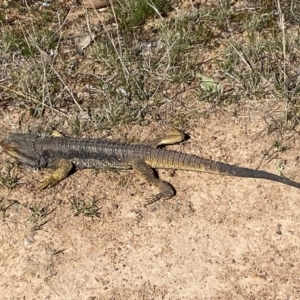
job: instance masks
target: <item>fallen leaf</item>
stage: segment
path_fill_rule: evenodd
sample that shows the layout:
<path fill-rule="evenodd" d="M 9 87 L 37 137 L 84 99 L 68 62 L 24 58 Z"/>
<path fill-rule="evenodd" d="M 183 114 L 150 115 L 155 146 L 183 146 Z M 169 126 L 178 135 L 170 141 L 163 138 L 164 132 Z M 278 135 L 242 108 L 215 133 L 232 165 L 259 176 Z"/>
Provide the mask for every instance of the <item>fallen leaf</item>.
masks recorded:
<path fill-rule="evenodd" d="M 110 5 L 111 3 L 115 2 L 115 0 L 111 0 L 111 2 L 108 0 L 82 0 L 82 4 L 83 3 L 85 7 L 89 8 L 93 8 L 97 9 L 106 7 Z"/>
<path fill-rule="evenodd" d="M 88 34 L 86 35 L 80 39 L 76 47 L 76 50 L 79 55 L 83 56 L 84 49 L 88 47 L 94 40 L 96 36 L 95 34 L 89 35 L 91 34 Z"/>
<path fill-rule="evenodd" d="M 221 84 L 206 76 L 199 73 L 198 74 L 197 72 L 195 76 L 201 80 L 200 85 L 204 91 L 208 92 L 212 92 L 216 93 L 218 92 L 222 92 L 222 86 Z"/>

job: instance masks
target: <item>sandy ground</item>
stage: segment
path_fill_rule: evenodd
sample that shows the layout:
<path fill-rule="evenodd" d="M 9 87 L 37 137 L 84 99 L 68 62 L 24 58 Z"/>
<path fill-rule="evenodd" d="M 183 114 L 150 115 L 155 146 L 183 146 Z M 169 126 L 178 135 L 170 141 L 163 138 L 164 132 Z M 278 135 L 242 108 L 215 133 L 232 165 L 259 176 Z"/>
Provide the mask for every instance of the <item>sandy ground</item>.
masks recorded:
<path fill-rule="evenodd" d="M 37 187 L 38 181 L 48 172 L 21 167 L 14 171 L 18 177 L 18 184 L 12 191 L 0 186 L 1 219 L 0 224 L 0 298 L 13 300 L 22 299 L 81 299 L 88 300 L 111 299 L 261 299 L 292 300 L 300 298 L 300 279 L 299 272 L 300 250 L 300 212 L 299 207 L 300 191 L 294 188 L 265 180 L 246 179 L 183 171 L 158 170 L 159 177 L 171 183 L 177 191 L 176 197 L 145 206 L 146 198 L 155 191 L 131 171 L 113 172 L 99 172 L 92 170 L 78 171 L 53 188 L 40 191 Z M 299 164 L 299 138 L 297 132 L 276 132 L 268 134 L 268 120 L 277 114 L 282 115 L 282 108 L 276 99 L 264 99 L 263 103 L 242 101 L 238 105 L 210 110 L 206 117 L 190 122 L 185 130 L 191 137 L 188 142 L 168 148 L 242 166 L 266 170 L 279 175 L 282 169 L 284 175 L 300 183 Z M 11 132 L 46 126 L 48 119 L 30 118 L 28 113 L 15 107 L 0 111 L 0 141 Z M 163 124 L 152 122 L 150 126 L 126 126 L 112 129 L 112 136 L 118 138 L 122 137 L 146 139 L 155 132 L 160 132 Z M 98 215 L 93 217 L 77 215 L 72 206 L 73 201 L 88 201 L 97 201 Z M 6 162 L 12 160 L 0 150 L 0 174 L 6 173 Z M 210 109 L 208 104 L 203 104 L 203 110 Z M 286 151 L 280 152 L 279 146 L 286 147 Z"/>
<path fill-rule="evenodd" d="M 263 180 L 245 179 L 181 171 L 159 170 L 159 176 L 168 181 L 177 189 L 177 195 L 170 200 L 160 201 L 145 207 L 145 200 L 154 190 L 131 172 L 97 172 L 90 170 L 78 171 L 55 187 L 42 191 L 36 189 L 37 182 L 46 171 L 40 172 L 26 168 L 18 168 L 19 184 L 14 190 L 1 189 L 2 208 L 15 201 L 2 215 L 0 234 L 1 241 L 0 282 L 1 299 L 298 299 L 300 294 L 299 261 L 300 225 L 299 198 L 300 192 L 295 188 Z M 276 173 L 279 160 L 262 160 L 264 152 L 274 141 L 275 136 L 260 134 L 267 129 L 262 117 L 264 110 L 258 111 L 246 105 L 212 113 L 208 119 L 201 119 L 189 133 L 191 138 L 188 142 L 171 148 L 257 169 L 261 161 L 260 168 Z M 299 141 L 287 136 L 285 140 L 290 149 L 278 156 L 285 163 L 284 175 L 300 182 L 298 154 Z M 75 216 L 70 203 L 74 199 L 98 199 L 99 217 Z M 34 215 L 32 210 L 37 207 L 44 208 L 49 214 L 44 218 Z M 131 127 L 132 133 L 139 132 L 146 136 L 150 128 Z M 1 163 L 3 167 L 8 157 L 1 152 Z"/>

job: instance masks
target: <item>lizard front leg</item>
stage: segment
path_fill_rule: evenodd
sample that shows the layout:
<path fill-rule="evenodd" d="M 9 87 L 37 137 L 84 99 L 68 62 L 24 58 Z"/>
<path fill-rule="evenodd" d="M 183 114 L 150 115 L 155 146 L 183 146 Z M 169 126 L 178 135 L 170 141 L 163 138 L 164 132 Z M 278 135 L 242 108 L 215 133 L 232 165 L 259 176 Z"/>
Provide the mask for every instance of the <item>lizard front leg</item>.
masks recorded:
<path fill-rule="evenodd" d="M 73 167 L 73 163 L 67 160 L 62 159 L 54 162 L 53 165 L 54 171 L 51 173 L 42 178 L 39 184 L 39 189 L 44 189 L 48 187 L 52 187 L 58 183 L 69 175 Z"/>
<path fill-rule="evenodd" d="M 147 204 L 150 204 L 157 201 L 161 199 L 161 198 L 168 199 L 174 196 L 175 193 L 173 188 L 168 182 L 158 179 L 155 175 L 153 169 L 142 160 L 140 159 L 136 159 L 138 160 L 135 160 L 131 163 L 133 170 L 146 180 L 150 185 L 153 185 L 158 188 L 159 192 L 159 193 L 152 196 L 149 200 Z"/>

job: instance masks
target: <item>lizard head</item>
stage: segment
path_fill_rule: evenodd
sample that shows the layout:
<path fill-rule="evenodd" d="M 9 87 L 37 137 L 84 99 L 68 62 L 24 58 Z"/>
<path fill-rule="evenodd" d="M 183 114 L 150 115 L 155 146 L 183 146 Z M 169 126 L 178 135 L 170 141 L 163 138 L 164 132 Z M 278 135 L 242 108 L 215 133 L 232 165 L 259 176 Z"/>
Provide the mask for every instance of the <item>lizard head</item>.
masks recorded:
<path fill-rule="evenodd" d="M 20 161 L 20 162 L 34 167 L 38 165 L 34 147 L 33 146 L 33 141 L 34 141 L 36 137 L 35 135 L 19 134 L 13 134 L 4 140 L 0 142 L 0 145 L 4 151 L 6 153 Z"/>

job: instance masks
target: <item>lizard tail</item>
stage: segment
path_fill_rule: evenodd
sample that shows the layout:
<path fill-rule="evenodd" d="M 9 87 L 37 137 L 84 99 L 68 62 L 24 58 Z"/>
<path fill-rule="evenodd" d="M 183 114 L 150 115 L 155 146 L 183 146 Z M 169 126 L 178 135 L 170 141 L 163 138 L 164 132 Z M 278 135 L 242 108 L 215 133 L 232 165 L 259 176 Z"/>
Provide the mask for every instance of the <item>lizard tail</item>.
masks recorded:
<path fill-rule="evenodd" d="M 300 189 L 300 183 L 291 180 L 285 177 L 281 176 L 265 171 L 252 169 L 241 167 L 230 165 L 223 164 L 221 163 L 225 172 L 223 173 L 225 174 L 238 177 L 256 178 L 269 180 L 277 182 L 294 187 Z"/>
<path fill-rule="evenodd" d="M 250 178 L 257 178 L 269 180 L 274 181 L 300 189 L 300 183 L 296 182 L 284 177 L 271 173 L 264 171 L 241 167 L 220 162 L 207 159 L 194 155 L 167 150 L 164 150 L 167 152 L 165 153 L 160 152 L 160 155 L 164 157 L 164 159 L 153 159 L 148 162 L 152 167 L 165 168 L 169 168 L 201 172 L 214 173 L 216 174 Z"/>

